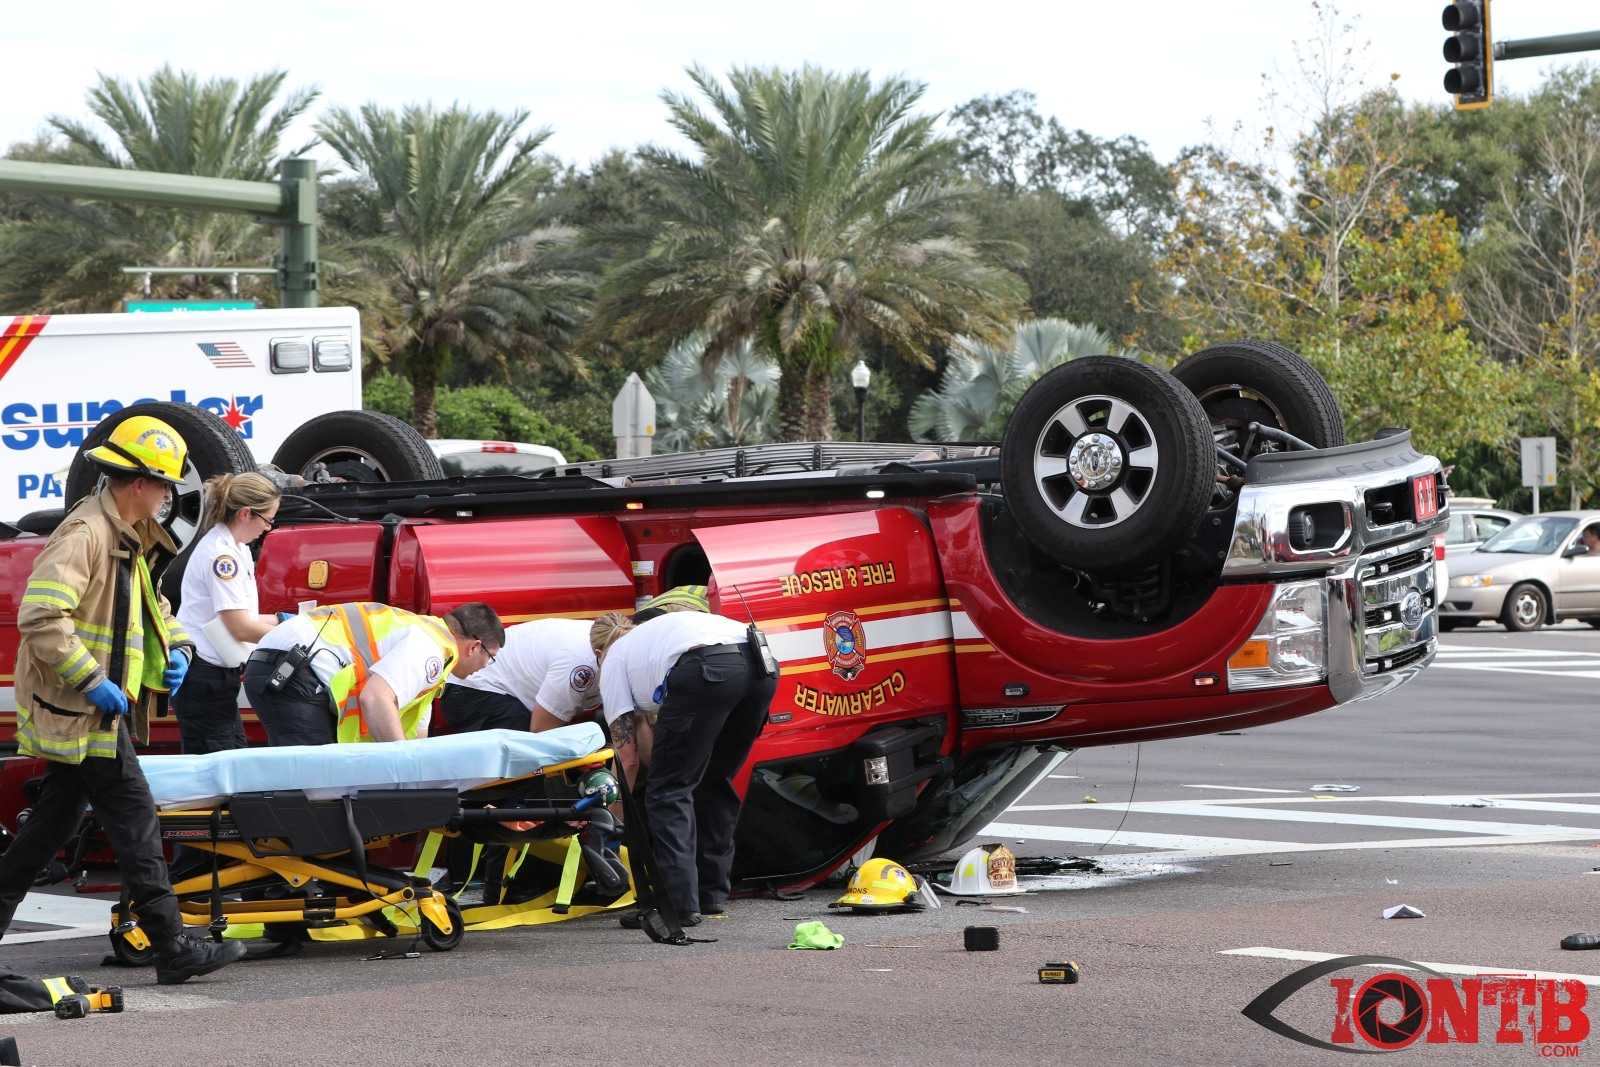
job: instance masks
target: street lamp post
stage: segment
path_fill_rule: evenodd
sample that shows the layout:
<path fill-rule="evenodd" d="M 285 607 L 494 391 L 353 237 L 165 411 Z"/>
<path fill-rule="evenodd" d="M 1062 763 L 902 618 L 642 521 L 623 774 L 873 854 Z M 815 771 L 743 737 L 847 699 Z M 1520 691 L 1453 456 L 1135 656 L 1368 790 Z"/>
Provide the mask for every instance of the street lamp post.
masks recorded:
<path fill-rule="evenodd" d="M 866 438 L 866 398 L 871 376 L 870 369 L 863 360 L 858 360 L 850 372 L 850 379 L 855 391 L 858 402 L 858 441 L 864 442 Z"/>

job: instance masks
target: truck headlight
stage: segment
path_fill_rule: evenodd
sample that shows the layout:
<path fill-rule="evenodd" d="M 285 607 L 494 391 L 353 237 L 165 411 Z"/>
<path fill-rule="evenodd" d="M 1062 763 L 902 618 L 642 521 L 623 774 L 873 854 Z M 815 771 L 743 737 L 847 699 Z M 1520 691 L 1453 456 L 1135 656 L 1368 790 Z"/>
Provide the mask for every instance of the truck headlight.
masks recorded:
<path fill-rule="evenodd" d="M 1492 585 L 1492 575 L 1482 574 L 1473 574 L 1469 575 L 1462 575 L 1451 578 L 1449 583 L 1451 587 L 1462 588 L 1486 587 Z"/>
<path fill-rule="evenodd" d="M 1326 676 L 1325 584 L 1320 581 L 1281 584 L 1276 587 L 1272 600 L 1250 639 L 1237 650 L 1228 662 L 1228 686 L 1230 691 L 1237 691 L 1309 684 L 1322 680 Z"/>

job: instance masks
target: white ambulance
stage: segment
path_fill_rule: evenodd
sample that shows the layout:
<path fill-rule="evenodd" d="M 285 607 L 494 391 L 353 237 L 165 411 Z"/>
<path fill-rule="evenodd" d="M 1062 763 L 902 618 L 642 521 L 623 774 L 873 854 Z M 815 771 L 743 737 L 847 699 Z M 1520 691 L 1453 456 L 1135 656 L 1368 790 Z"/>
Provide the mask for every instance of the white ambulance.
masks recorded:
<path fill-rule="evenodd" d="M 29 512 L 65 507 L 66 473 L 84 436 L 104 417 L 136 402 L 152 400 L 189 404 L 213 413 L 234 429 L 258 462 L 270 462 L 288 435 L 318 414 L 361 409 L 360 324 L 355 308 L 331 308 L 0 317 L 0 520 L 14 520 Z"/>

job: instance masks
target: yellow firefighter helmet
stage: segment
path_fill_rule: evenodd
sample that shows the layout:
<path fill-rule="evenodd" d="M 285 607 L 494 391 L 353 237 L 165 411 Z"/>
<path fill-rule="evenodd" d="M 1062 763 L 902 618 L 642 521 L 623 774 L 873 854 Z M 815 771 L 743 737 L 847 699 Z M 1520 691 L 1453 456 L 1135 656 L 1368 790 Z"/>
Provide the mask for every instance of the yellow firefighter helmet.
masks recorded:
<path fill-rule="evenodd" d="M 88 451 L 88 457 L 109 471 L 153 478 L 174 485 L 181 483 L 188 449 L 181 436 L 166 422 L 148 415 L 137 415 L 126 419 L 114 428 L 105 443 Z"/>
<path fill-rule="evenodd" d="M 870 859 L 856 871 L 849 882 L 846 893 L 830 906 L 872 910 L 922 906 L 915 879 L 903 866 L 889 859 Z"/>

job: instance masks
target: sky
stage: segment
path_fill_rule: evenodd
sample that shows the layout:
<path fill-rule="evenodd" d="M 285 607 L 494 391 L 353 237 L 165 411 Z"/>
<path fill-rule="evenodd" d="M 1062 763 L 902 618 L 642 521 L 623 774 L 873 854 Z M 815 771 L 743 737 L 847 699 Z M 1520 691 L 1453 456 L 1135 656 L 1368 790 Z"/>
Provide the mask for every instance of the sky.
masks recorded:
<path fill-rule="evenodd" d="M 279 1 L 235 0 L 209 6 L 76 0 L 69 5 L 38 5 L 36 17 L 6 19 L 7 62 L 0 69 L 0 146 L 34 137 L 51 114 L 87 118 L 84 93 L 100 72 L 135 79 L 167 63 L 205 75 L 244 76 L 276 67 L 289 70 L 289 85 L 319 85 L 322 106 L 460 101 L 480 109 L 528 110 L 532 125 L 552 128 L 548 150 L 574 163 L 645 142 L 678 145 L 659 95 L 664 88 L 688 91 L 685 67 L 697 63 L 720 73 L 735 65 L 821 66 L 905 75 L 926 83 L 925 109 L 938 112 L 980 95 L 1025 89 L 1037 94 L 1039 111 L 1103 138 L 1134 134 L 1164 160 L 1208 138 L 1208 124 L 1261 126 L 1262 75 L 1293 77 L 1296 42 L 1314 35 L 1311 0 L 1050 0 L 921 0 L 917 3 L 823 0 L 800 4 L 744 0 L 533 2 L 366 0 Z M 1373 85 L 1399 73 L 1398 87 L 1410 99 L 1443 101 L 1442 0 L 1343 0 L 1340 21 L 1354 21 Z M 1600 28 L 1600 8 L 1589 0 L 1494 0 L 1494 36 L 1509 39 Z M 1499 91 L 1534 89 L 1552 59 L 1497 64 Z"/>

